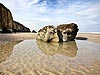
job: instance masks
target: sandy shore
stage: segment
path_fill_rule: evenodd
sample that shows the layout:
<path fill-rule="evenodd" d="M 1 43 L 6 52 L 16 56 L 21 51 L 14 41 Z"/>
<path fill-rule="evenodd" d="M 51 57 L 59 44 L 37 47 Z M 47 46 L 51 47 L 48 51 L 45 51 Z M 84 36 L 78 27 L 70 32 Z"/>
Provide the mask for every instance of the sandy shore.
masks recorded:
<path fill-rule="evenodd" d="M 36 40 L 35 39 L 37 34 L 31 33 L 17 33 L 15 34 L 0 34 L 0 75 L 100 75 L 100 34 L 88 33 L 79 33 L 75 41 L 60 43 L 52 43 L 54 42 L 48 43 L 42 41 Z"/>
<path fill-rule="evenodd" d="M 11 34 L 0 34 L 0 44 L 2 44 L 8 41 L 17 41 L 29 39 L 35 39 L 37 34 L 35 33 L 15 33 Z M 86 40 L 98 43 L 100 43 L 100 34 L 90 33 L 78 33 L 76 38 L 78 39 L 76 40 Z"/>
<path fill-rule="evenodd" d="M 32 39 L 36 38 L 36 33 L 12 33 L 10 34 L 0 34 L 0 45 L 6 44 L 7 43 L 11 41 L 20 41 L 25 40 Z"/>
<path fill-rule="evenodd" d="M 83 40 L 86 40 L 98 43 L 100 43 L 100 34 L 98 33 L 99 34 L 93 33 L 78 33 L 77 37 L 79 37 L 80 41 L 83 37 Z"/>

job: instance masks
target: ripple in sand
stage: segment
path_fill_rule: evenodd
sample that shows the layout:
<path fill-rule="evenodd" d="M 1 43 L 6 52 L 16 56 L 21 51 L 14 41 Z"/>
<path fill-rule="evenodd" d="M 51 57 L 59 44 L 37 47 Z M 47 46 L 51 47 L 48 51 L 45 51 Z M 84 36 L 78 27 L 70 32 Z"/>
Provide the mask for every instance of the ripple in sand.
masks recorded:
<path fill-rule="evenodd" d="M 25 40 L 18 44 L 13 47 L 13 50 L 11 55 L 6 60 L 1 63 L 0 64 L 0 73 L 10 74 L 15 75 L 98 75 L 100 74 L 99 70 L 100 70 L 99 62 L 100 64 L 100 44 L 96 43 L 94 43 L 86 41 L 75 41 L 60 43 L 46 43 L 42 41 L 36 40 Z"/>

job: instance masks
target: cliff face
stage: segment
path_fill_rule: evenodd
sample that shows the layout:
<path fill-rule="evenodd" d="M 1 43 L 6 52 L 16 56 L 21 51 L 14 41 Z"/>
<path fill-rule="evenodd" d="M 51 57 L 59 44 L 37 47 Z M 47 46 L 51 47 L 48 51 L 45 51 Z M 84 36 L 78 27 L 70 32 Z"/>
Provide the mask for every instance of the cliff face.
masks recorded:
<path fill-rule="evenodd" d="M 13 21 L 13 29 L 11 29 L 15 32 L 30 32 L 30 29 L 26 27 L 22 24 L 19 23 L 15 21 Z"/>
<path fill-rule="evenodd" d="M 20 31 L 25 32 L 30 32 L 30 29 L 19 23 L 15 21 L 13 21 L 12 13 L 11 13 L 9 9 L 7 9 L 4 5 L 0 3 L 0 31 L 6 30 L 3 32 L 7 32 L 15 30 L 14 31 L 16 30 L 16 32 L 20 32 L 18 31 L 22 32 Z"/>
<path fill-rule="evenodd" d="M 13 18 L 11 13 L 9 9 L 7 9 L 4 5 L 0 3 L 0 28 L 5 27 L 9 29 L 11 29 L 13 25 Z"/>

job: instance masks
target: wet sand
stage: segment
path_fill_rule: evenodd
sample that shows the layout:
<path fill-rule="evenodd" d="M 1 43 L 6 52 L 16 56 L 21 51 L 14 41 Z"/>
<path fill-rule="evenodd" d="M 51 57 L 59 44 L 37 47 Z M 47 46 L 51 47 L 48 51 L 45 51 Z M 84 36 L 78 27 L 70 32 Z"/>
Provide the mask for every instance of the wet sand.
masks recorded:
<path fill-rule="evenodd" d="M 100 43 L 100 33 L 78 33 L 77 37 L 80 37 L 82 39 L 83 38 L 85 40 L 85 39 L 89 41 L 96 42 L 96 43 Z M 87 38 L 87 39 L 86 38 Z"/>
<path fill-rule="evenodd" d="M 11 33 L 7 34 L 0 34 L 0 45 L 4 45 L 4 44 L 14 41 L 12 42 L 18 41 L 30 39 L 35 39 L 37 34 L 35 33 Z"/>
<path fill-rule="evenodd" d="M 2 55 L 0 54 L 0 75 L 100 75 L 100 34 L 86 34 L 86 35 L 82 33 L 77 36 L 78 37 L 75 41 L 59 43 L 52 43 L 54 42 L 48 43 L 39 40 L 35 40 L 36 34 L 30 33 L 25 34 L 21 33 L 21 35 L 19 34 L 0 34 L 0 41 L 2 41 L 0 45 L 0 52 Z M 5 49 L 7 51 L 8 49 L 8 52 L 4 53 Z M 29 34 L 30 36 L 30 37 L 28 36 Z M 4 58 L 3 56 L 4 54 Z M 6 36 L 8 37 L 5 37 Z M 9 42 L 6 42 L 7 41 Z"/>

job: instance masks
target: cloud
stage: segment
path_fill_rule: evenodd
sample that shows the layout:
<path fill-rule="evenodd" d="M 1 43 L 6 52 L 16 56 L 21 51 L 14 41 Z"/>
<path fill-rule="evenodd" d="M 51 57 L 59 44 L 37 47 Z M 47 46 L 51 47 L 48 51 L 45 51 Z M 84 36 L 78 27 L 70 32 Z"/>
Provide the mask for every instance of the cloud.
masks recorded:
<path fill-rule="evenodd" d="M 30 2 L 29 3 L 30 6 L 34 4 L 36 4 L 40 1 L 38 0 L 33 0 Z"/>
<path fill-rule="evenodd" d="M 39 28 L 40 28 L 45 25 L 51 24 L 56 25 L 63 23 L 67 23 L 74 22 L 78 24 L 80 28 L 85 28 L 86 25 L 91 26 L 91 25 L 93 26 L 94 24 L 99 25 L 100 23 L 100 13 L 99 15 L 100 11 L 100 1 L 98 0 L 94 1 L 92 0 L 86 1 L 88 0 L 71 0 L 73 1 L 67 0 L 0 0 L 0 2 L 4 4 L 6 7 L 10 9 L 13 15 L 14 19 L 15 20 L 24 24 L 24 25 L 28 27 L 32 30 L 32 29 L 39 30 Z M 97 27 L 100 28 L 100 26 Z"/>

